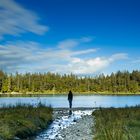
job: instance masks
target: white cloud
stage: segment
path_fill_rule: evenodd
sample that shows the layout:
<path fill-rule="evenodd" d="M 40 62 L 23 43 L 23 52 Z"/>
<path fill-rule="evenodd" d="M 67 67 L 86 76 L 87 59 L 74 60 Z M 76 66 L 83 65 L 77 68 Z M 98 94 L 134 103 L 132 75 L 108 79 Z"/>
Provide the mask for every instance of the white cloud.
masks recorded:
<path fill-rule="evenodd" d="M 58 48 L 63 49 L 67 48 L 65 49 L 69 48 L 72 48 L 80 44 L 79 43 L 77 40 L 69 39 L 67 40 L 65 40 L 58 43 Z"/>
<path fill-rule="evenodd" d="M 90 53 L 95 52 L 99 49 L 95 48 L 97 49 L 92 49 L 82 50 L 75 52 L 73 52 L 73 56 L 76 55 L 80 55 Z"/>
<path fill-rule="evenodd" d="M 17 71 L 22 72 L 47 72 L 47 71 L 63 73 L 68 73 L 83 74 L 83 75 L 87 74 L 91 74 L 102 71 L 106 68 L 111 66 L 111 64 L 115 62 L 120 60 L 127 59 L 127 54 L 123 53 L 118 53 L 108 57 L 96 57 L 94 56 L 97 50 L 99 49 L 94 48 L 75 51 L 73 47 L 73 49 L 65 47 L 63 49 L 56 45 L 56 47 L 50 48 L 41 45 L 35 42 L 16 42 L 15 44 L 11 43 L 4 45 L 0 45 L 0 68 L 1 68 L 9 72 L 13 72 Z M 78 43 L 78 41 L 77 40 L 77 45 L 74 45 L 74 47 L 80 46 L 81 45 L 80 38 Z M 82 57 L 83 53 L 86 57 L 87 55 L 86 59 Z"/>
<path fill-rule="evenodd" d="M 123 53 L 117 53 L 119 54 L 115 54 L 109 57 L 99 57 L 91 58 L 87 60 L 79 59 L 74 59 L 78 61 L 74 61 L 68 65 L 69 72 L 70 70 L 72 73 L 79 74 L 91 74 L 102 71 L 104 69 L 108 67 L 113 63 L 116 61 L 120 60 L 127 59 L 127 54 Z"/>
<path fill-rule="evenodd" d="M 22 33 L 26 32 L 30 32 L 41 35 L 47 31 L 48 31 L 48 27 L 43 25 L 39 24 L 39 18 L 36 14 L 31 11 L 28 10 L 24 8 L 13 0 L 0 0 L 0 34 L 0 39 L 2 39 L 4 35 L 11 35 L 16 36 L 21 34 Z"/>
<path fill-rule="evenodd" d="M 6 45 L 0 45 L 0 68 L 1 68 L 7 71 L 21 71 L 23 68 L 23 71 L 38 71 L 36 70 L 45 71 L 51 70 L 53 71 L 57 69 L 57 67 L 59 67 L 63 66 L 64 63 L 67 64 L 72 61 L 74 60 L 77 55 L 85 54 L 95 52 L 96 49 L 90 49 L 78 51 L 72 51 L 69 47 L 63 49 L 56 45 L 56 47 L 52 49 L 53 48 L 48 48 L 39 44 L 35 42 L 27 41 L 29 42 L 17 41 L 19 42 L 4 44 Z M 80 40 L 79 43 L 77 40 L 77 45 L 80 44 Z M 60 42 L 64 42 L 66 41 L 62 41 Z"/>
<path fill-rule="evenodd" d="M 92 41 L 94 39 L 90 37 L 83 37 L 79 39 L 67 39 L 59 42 L 57 46 L 57 47 L 61 49 L 65 49 L 72 48 L 77 46 L 81 43 L 87 43 Z"/>
<path fill-rule="evenodd" d="M 108 60 L 111 62 L 115 60 L 126 59 L 128 58 L 128 55 L 125 53 L 119 53 L 112 55 L 112 57 Z"/>

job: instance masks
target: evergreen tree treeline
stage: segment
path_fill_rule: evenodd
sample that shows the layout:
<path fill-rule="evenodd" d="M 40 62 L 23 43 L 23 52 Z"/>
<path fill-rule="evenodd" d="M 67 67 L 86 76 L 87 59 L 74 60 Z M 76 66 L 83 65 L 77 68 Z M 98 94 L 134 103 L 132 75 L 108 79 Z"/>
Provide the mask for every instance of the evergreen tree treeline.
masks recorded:
<path fill-rule="evenodd" d="M 45 93 L 50 92 L 59 93 L 66 92 L 71 89 L 75 92 L 102 92 L 119 93 L 117 92 L 135 93 L 140 92 L 140 71 L 134 70 L 133 72 L 123 71 L 124 72 L 118 71 L 117 73 L 113 73 L 110 75 L 105 76 L 104 74 L 99 75 L 95 77 L 88 77 L 80 78 L 77 76 L 73 74 L 67 75 L 63 75 L 51 73 L 50 72 L 46 73 L 38 73 L 30 74 L 32 73 L 21 74 L 17 73 L 13 75 L 13 74 L 8 75 L 10 74 L 5 73 L 2 71 L 0 71 L 0 92 L 4 93 L 11 92 L 20 92 L 24 93 L 29 92 L 36 92 Z"/>

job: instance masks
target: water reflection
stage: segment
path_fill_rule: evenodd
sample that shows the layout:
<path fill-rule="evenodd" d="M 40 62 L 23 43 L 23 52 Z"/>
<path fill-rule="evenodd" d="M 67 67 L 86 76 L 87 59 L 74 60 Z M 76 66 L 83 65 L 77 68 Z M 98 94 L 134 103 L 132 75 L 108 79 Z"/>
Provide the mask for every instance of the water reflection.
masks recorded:
<path fill-rule="evenodd" d="M 72 114 L 72 110 L 70 108 L 69 112 L 69 116 L 73 115 Z"/>

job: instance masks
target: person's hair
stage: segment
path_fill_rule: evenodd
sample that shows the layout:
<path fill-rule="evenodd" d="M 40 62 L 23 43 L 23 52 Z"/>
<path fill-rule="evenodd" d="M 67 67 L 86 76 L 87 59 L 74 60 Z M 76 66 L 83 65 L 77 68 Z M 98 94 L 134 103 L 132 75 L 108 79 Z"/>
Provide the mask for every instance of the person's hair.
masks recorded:
<path fill-rule="evenodd" d="M 69 92 L 70 93 L 72 93 L 71 89 Z"/>

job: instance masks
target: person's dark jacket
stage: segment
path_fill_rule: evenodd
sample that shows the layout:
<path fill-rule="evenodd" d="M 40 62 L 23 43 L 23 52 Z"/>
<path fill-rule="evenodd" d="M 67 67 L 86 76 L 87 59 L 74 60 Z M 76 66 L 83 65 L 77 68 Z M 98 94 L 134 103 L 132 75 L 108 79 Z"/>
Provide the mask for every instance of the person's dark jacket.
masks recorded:
<path fill-rule="evenodd" d="M 68 97 L 69 98 L 67 99 L 72 101 L 73 99 L 73 95 L 71 91 L 69 91 Z"/>

